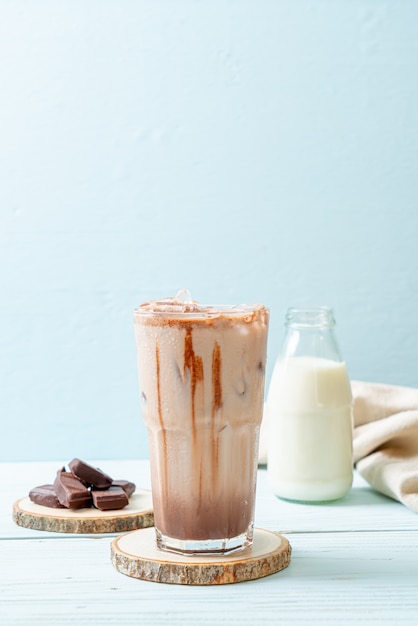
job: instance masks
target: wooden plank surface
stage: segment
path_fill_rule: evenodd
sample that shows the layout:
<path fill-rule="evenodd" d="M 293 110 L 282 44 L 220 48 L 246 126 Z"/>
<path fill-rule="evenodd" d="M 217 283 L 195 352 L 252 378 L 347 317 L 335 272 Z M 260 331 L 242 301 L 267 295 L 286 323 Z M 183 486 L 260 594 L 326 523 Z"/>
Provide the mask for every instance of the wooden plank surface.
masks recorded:
<path fill-rule="evenodd" d="M 135 624 L 228 625 L 296 624 L 341 625 L 416 625 L 418 612 L 418 516 L 399 504 L 374 492 L 358 477 L 348 498 L 334 505 L 306 506 L 282 502 L 271 494 L 264 470 L 259 473 L 255 525 L 284 533 L 292 544 L 292 559 L 289 567 L 268 577 L 235 585 L 192 587 L 148 582 L 121 575 L 111 564 L 109 547 L 113 536 L 95 535 L 75 536 L 24 529 L 13 524 L 11 511 L 14 500 L 24 495 L 29 488 L 45 481 L 45 476 L 56 464 L 0 464 L 0 623 L 8 626 L 63 625 L 91 626 L 98 624 L 129 626 Z M 104 470 L 135 481 L 139 487 L 149 488 L 148 462 L 98 462 Z"/>
<path fill-rule="evenodd" d="M 6 541 L 0 544 L 2 570 L 7 571 L 7 579 L 2 578 L 0 606 L 4 624 L 28 624 L 46 625 L 129 624 L 246 624 L 253 625 L 272 622 L 279 616 L 282 624 L 357 624 L 362 623 L 415 624 L 418 613 L 418 553 L 416 532 L 392 533 L 372 533 L 297 534 L 292 537 L 293 556 L 289 567 L 274 575 L 248 583 L 211 587 L 186 587 L 142 581 L 123 576 L 111 566 L 108 539 L 79 538 L 27 541 Z"/>

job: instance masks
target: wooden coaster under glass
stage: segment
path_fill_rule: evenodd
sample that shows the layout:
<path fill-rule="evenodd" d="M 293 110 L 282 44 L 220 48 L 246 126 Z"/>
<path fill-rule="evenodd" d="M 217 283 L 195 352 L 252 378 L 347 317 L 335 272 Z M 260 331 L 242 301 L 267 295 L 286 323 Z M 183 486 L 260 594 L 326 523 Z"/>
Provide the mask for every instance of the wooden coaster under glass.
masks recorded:
<path fill-rule="evenodd" d="M 287 539 L 278 533 L 262 529 L 254 529 L 254 540 L 250 547 L 226 554 L 211 554 L 185 555 L 161 550 L 156 546 L 155 528 L 145 528 L 122 535 L 111 542 L 111 560 L 116 569 L 121 573 L 134 578 L 155 582 L 189 585 L 210 585 L 234 583 L 252 580 L 273 574 L 287 567 L 290 563 L 291 547 Z"/>

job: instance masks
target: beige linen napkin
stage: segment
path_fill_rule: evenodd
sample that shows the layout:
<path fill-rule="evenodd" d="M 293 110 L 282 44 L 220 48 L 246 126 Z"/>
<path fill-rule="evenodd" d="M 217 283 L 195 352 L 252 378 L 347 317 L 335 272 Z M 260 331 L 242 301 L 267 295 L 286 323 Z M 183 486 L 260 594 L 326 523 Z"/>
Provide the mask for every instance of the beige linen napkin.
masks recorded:
<path fill-rule="evenodd" d="M 418 512 L 418 389 L 375 383 L 351 381 L 354 403 L 354 462 L 359 473 L 378 491 L 401 502 L 414 511 Z"/>

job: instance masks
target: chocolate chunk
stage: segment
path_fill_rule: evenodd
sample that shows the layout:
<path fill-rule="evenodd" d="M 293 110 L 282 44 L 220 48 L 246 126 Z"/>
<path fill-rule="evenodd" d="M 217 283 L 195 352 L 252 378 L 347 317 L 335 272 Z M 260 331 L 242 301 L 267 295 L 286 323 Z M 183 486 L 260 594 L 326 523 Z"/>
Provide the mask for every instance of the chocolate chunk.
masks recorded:
<path fill-rule="evenodd" d="M 112 478 L 99 469 L 92 466 L 77 458 L 75 458 L 69 463 L 69 467 L 72 473 L 84 483 L 100 489 L 105 489 L 111 486 L 112 482 Z"/>
<path fill-rule="evenodd" d="M 54 485 L 50 484 L 46 484 L 33 488 L 29 493 L 29 497 L 31 501 L 37 504 L 48 507 L 55 508 L 65 508 L 59 501 L 55 492 Z"/>
<path fill-rule="evenodd" d="M 93 501 L 93 505 L 100 510 L 111 510 L 124 508 L 129 502 L 128 496 L 122 488 L 118 486 L 112 486 L 105 490 L 97 489 L 92 489 L 91 493 Z"/>
<path fill-rule="evenodd" d="M 129 497 L 134 493 L 136 489 L 136 485 L 134 483 L 127 480 L 119 479 L 120 480 L 115 480 L 112 482 L 112 486 L 118 486 L 120 487 L 124 490 L 128 497 Z"/>
<path fill-rule="evenodd" d="M 64 469 L 57 472 L 57 476 L 54 482 L 54 487 L 58 500 L 65 508 L 76 509 L 91 507 L 91 494 L 89 490 L 80 480 L 71 473 L 67 472 Z"/>

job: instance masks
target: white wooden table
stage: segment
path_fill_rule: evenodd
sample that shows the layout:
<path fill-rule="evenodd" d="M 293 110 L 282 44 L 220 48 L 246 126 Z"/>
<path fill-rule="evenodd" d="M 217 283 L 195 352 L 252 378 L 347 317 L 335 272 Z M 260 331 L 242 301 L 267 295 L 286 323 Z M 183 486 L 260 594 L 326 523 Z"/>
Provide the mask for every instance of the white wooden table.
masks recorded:
<path fill-rule="evenodd" d="M 116 571 L 110 561 L 110 535 L 80 536 L 49 533 L 21 528 L 12 522 L 12 505 L 15 500 L 26 495 L 31 487 L 49 481 L 63 462 L 49 463 L 0 463 L 0 624 L 7 626 L 48 625 L 59 626 L 134 625 L 197 624 L 201 626 L 277 624 L 333 624 L 374 624 L 385 625 L 418 624 L 418 516 L 400 504 L 374 492 L 357 475 L 351 493 L 342 501 L 329 505 L 300 505 L 282 501 L 272 496 L 264 470 L 259 471 L 256 513 L 256 526 L 279 531 L 287 536 L 293 548 L 292 561 L 288 568 L 272 576 L 244 583 L 204 587 L 194 587 L 146 582 L 127 577 Z M 115 477 L 135 480 L 138 487 L 150 488 L 148 461 L 123 462 L 90 460 Z"/>

